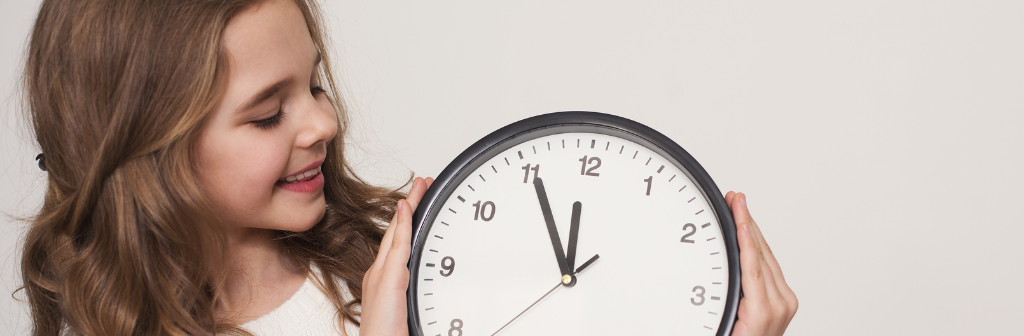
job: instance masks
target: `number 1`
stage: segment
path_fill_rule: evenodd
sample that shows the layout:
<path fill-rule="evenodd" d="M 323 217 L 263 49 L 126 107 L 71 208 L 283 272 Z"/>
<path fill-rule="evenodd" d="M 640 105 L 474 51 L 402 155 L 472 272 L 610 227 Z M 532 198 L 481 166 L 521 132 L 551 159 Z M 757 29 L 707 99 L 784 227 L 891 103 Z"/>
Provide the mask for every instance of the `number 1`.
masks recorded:
<path fill-rule="evenodd" d="M 649 196 L 650 194 L 653 178 L 653 176 L 649 176 L 648 178 L 643 180 L 643 181 L 647 183 L 646 195 Z"/>
<path fill-rule="evenodd" d="M 530 170 L 534 170 L 534 177 L 536 178 L 539 173 L 539 164 L 534 166 L 532 169 L 530 168 L 531 164 L 527 164 L 521 168 L 525 171 L 524 179 L 523 183 L 528 183 L 529 174 Z"/>

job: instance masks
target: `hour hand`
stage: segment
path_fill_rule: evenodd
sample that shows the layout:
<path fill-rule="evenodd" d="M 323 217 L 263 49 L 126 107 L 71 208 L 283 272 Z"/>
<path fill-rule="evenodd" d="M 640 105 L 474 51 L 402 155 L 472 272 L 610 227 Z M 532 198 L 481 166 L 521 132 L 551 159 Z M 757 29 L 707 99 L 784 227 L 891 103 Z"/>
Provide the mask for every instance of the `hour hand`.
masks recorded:
<path fill-rule="evenodd" d="M 541 178 L 535 177 L 534 182 L 535 188 L 554 251 L 562 277 L 562 285 L 570 286 L 575 283 L 575 278 L 566 259 L 564 251 L 558 233 L 545 189 Z"/>

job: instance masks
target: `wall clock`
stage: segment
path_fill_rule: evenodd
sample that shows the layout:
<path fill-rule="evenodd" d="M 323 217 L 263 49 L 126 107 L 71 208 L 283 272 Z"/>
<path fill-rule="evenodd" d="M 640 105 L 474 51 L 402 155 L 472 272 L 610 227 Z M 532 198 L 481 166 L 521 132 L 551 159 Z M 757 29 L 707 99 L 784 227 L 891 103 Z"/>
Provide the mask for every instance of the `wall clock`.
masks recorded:
<path fill-rule="evenodd" d="M 676 143 L 649 127 L 621 117 L 593 112 L 559 112 L 528 118 L 499 129 L 469 147 L 439 175 L 415 211 L 408 300 L 410 334 L 420 336 L 545 335 L 730 335 L 740 297 L 739 255 L 732 216 L 719 190 L 705 170 Z"/>

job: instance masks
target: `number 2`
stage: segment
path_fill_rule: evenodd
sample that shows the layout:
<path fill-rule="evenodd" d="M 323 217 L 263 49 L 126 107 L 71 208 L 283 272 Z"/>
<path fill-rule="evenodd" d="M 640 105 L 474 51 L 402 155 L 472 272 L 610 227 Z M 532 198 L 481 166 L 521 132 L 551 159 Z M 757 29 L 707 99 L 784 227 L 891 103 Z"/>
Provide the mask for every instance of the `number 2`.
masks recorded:
<path fill-rule="evenodd" d="M 680 242 L 687 243 L 694 243 L 694 241 L 686 238 L 695 234 L 696 232 L 696 227 L 694 224 L 690 223 L 686 223 L 683 227 L 683 231 L 690 230 L 687 234 L 683 235 L 680 241 Z"/>

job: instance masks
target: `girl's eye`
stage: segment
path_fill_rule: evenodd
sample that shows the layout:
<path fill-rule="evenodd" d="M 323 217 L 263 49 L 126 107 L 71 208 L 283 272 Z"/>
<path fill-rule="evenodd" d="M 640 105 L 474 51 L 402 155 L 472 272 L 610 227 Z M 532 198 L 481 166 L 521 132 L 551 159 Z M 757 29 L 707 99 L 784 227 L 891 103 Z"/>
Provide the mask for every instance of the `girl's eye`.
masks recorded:
<path fill-rule="evenodd" d="M 316 96 L 317 95 L 323 94 L 327 91 L 320 86 L 317 86 L 310 89 L 312 95 Z"/>
<path fill-rule="evenodd" d="M 253 121 L 252 120 L 252 124 L 258 128 L 263 129 L 269 129 L 279 125 L 284 115 L 284 111 L 277 111 L 279 112 L 269 118 Z"/>

